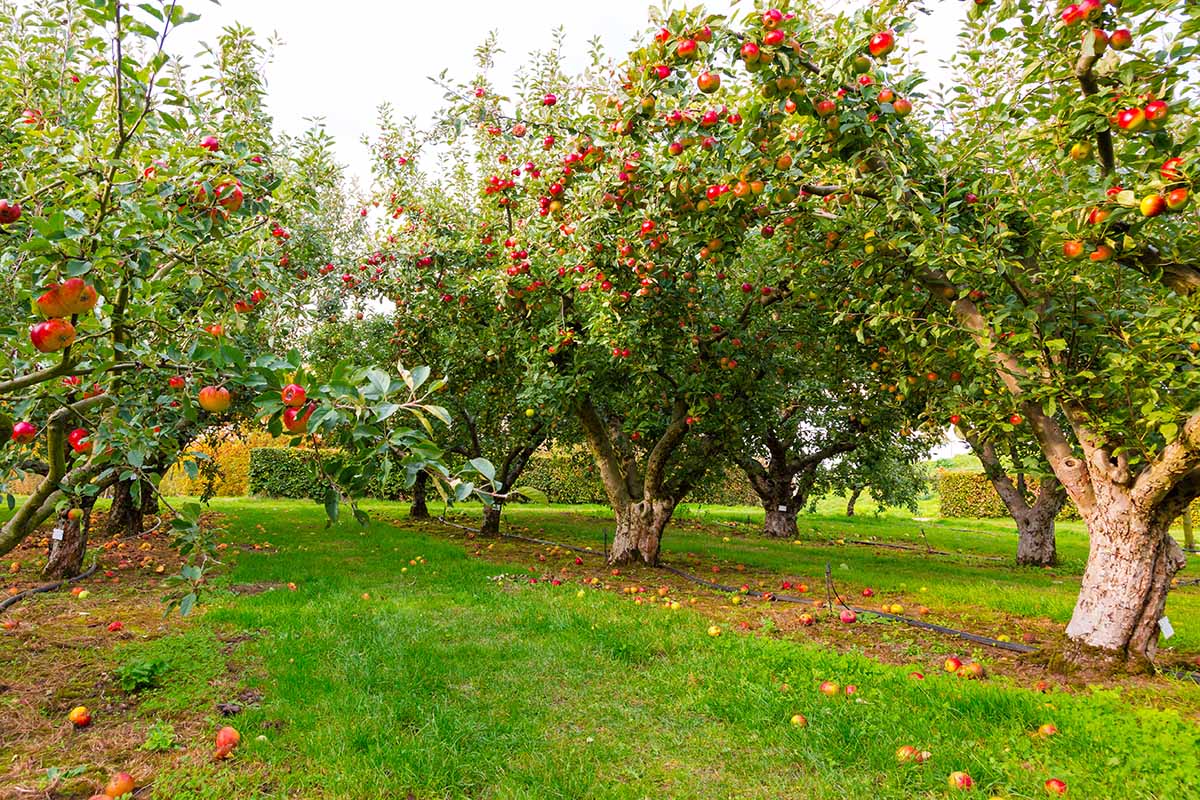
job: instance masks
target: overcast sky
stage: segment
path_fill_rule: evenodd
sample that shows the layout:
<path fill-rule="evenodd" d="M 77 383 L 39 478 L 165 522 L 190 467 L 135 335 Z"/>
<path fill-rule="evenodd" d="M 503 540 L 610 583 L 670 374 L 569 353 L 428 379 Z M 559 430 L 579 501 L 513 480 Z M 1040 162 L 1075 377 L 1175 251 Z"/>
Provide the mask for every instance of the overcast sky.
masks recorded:
<path fill-rule="evenodd" d="M 339 156 L 362 178 L 370 169 L 361 138 L 372 131 L 377 105 L 389 101 L 401 116 L 414 115 L 427 119 L 441 105 L 441 93 L 427 78 L 445 68 L 456 78 L 473 74 L 473 49 L 494 29 L 505 52 L 495 73 L 499 82 L 511 75 L 532 50 L 545 49 L 556 26 L 567 30 L 567 72 L 579 71 L 586 62 L 588 40 L 599 35 L 609 53 L 623 55 L 633 37 L 647 25 L 650 0 L 596 0 L 587 3 L 556 0 L 460 0 L 445 2 L 414 0 L 340 0 L 331 3 L 308 0 L 226 0 L 220 5 L 191 0 L 188 9 L 199 12 L 203 19 L 174 33 L 174 52 L 191 57 L 200 41 L 213 41 L 220 29 L 237 21 L 255 30 L 263 39 L 275 33 L 282 42 L 268 73 L 270 107 L 280 128 L 294 132 L 306 127 L 305 119 L 322 117 L 337 141 Z M 921 59 L 927 72 L 935 71 L 937 61 L 949 52 L 964 4 L 958 0 L 930 0 L 936 13 L 920 23 L 919 38 L 928 51 Z M 713 11 L 728 11 L 737 0 L 712 0 L 706 4 Z"/>

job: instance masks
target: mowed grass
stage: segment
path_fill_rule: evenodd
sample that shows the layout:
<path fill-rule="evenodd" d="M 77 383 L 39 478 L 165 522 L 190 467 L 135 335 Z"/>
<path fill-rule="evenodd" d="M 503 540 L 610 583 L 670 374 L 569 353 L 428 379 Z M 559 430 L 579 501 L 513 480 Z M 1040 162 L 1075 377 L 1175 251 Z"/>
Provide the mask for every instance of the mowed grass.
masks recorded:
<path fill-rule="evenodd" d="M 271 543 L 269 551 L 230 549 L 224 584 L 271 583 L 278 588 L 252 595 L 212 592 L 196 625 L 164 639 L 129 646 L 117 655 L 124 660 L 162 654 L 181 667 L 145 700 L 162 719 L 219 698 L 204 698 L 204 685 L 226 677 L 216 652 L 230 653 L 245 685 L 263 692 L 263 701 L 232 719 L 244 737 L 234 763 L 184 760 L 153 775 L 156 798 L 302 797 L 311 798 L 647 798 L 943 798 L 949 772 L 967 770 L 987 796 L 1044 797 L 1043 782 L 1053 776 L 1067 781 L 1072 797 L 1170 798 L 1196 796 L 1200 759 L 1195 720 L 1178 712 L 1128 704 L 1118 692 L 1040 694 L 1002 681 L 970 682 L 938 674 L 916 682 L 902 669 L 776 637 L 705 633 L 711 621 L 693 610 L 634 605 L 614 592 L 527 582 L 526 565 L 502 565 L 471 556 L 455 541 L 378 521 L 363 531 L 350 522 L 325 529 L 321 509 L 309 503 L 247 500 L 213 502 L 228 518 L 231 543 Z M 788 548 L 694 532 L 671 531 L 670 548 L 738 548 L 739 558 L 798 563 Z M 549 510 L 514 509 L 512 520 L 583 541 L 600 532 Z M 838 558 L 882 581 L 892 573 L 845 548 Z M 897 765 L 894 751 L 907 743 L 933 753 L 926 765 Z M 858 695 L 825 697 L 816 688 L 825 679 L 858 686 Z M 230 651 L 216 634 L 253 636 Z M 1030 734 L 1048 721 L 1061 731 L 1048 740 Z M 376 514 L 397 518 L 401 507 L 377 504 Z M 202 752 L 212 748 L 208 737 L 185 744 Z M 521 574 L 516 582 L 489 580 L 501 572 Z M 797 712 L 808 717 L 807 728 L 788 723 Z M 958 576 L 966 566 L 928 567 Z"/>
<path fill-rule="evenodd" d="M 763 569 L 823 586 L 826 563 L 832 567 L 834 582 L 851 603 L 863 587 L 930 606 L 936 614 L 954 614 L 956 609 L 980 609 L 997 614 L 1044 619 L 1063 625 L 1070 619 L 1089 549 L 1084 526 L 1076 520 L 1057 524 L 1057 542 L 1060 564 L 1052 569 L 1016 567 L 1016 528 L 1010 519 L 937 519 L 935 501 L 925 501 L 916 516 L 900 509 L 874 514 L 872 504 L 861 502 L 856 517 L 844 517 L 844 501 L 834 497 L 819 504 L 816 514 L 800 514 L 798 539 L 788 542 L 761 536 L 762 508 L 682 506 L 677 513 L 677 525 L 669 528 L 663 542 L 663 560 L 685 567 L 687 553 L 725 563 Z M 505 509 L 505 520 L 552 540 L 590 546 L 599 551 L 612 532 L 611 511 L 603 506 L 515 506 Z M 1161 643 L 1164 656 L 1173 652 L 1190 653 L 1200 652 L 1200 585 L 1185 584 L 1200 575 L 1200 556 L 1192 555 L 1179 578 L 1183 584 L 1170 593 L 1166 611 L 1176 635 Z M 852 544 L 856 539 L 930 549 L 950 555 L 937 555 Z M 450 517 L 463 524 L 477 524 L 478 511 L 467 506 L 456 509 Z M 1018 638 L 1021 630 L 999 628 L 974 632 Z M 714 577 L 726 583 L 741 583 L 727 572 Z"/>

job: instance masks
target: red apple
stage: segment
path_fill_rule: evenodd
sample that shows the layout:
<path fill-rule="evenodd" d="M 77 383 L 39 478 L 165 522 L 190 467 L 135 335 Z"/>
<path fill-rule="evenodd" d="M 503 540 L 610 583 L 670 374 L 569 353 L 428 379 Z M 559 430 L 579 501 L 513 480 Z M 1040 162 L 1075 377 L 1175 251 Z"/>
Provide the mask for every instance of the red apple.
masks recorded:
<path fill-rule="evenodd" d="M 1077 4 L 1072 4 L 1065 7 L 1061 13 L 1061 20 L 1067 25 L 1073 25 L 1078 23 L 1084 19 L 1084 13 Z"/>
<path fill-rule="evenodd" d="M 870 597 L 874 596 L 874 591 L 869 588 L 864 588 L 861 593 L 863 597 Z"/>
<path fill-rule="evenodd" d="M 1067 791 L 1067 786 L 1065 782 L 1060 779 L 1054 778 L 1050 778 L 1045 781 L 1044 786 L 1048 795 L 1061 796 L 1066 795 Z"/>
<path fill-rule="evenodd" d="M 1155 128 L 1159 127 L 1166 119 L 1169 114 L 1169 106 L 1165 101 L 1159 100 L 1153 100 L 1144 107 L 1143 112 L 1146 122 L 1150 127 Z"/>
<path fill-rule="evenodd" d="M 884 57 L 893 51 L 895 46 L 895 35 L 891 30 L 877 33 L 869 40 L 868 49 L 872 56 L 879 57 Z"/>
<path fill-rule="evenodd" d="M 114 799 L 132 793 L 135 787 L 135 784 L 132 776 L 124 772 L 119 772 L 112 776 L 106 785 L 103 794 Z"/>
<path fill-rule="evenodd" d="M 169 378 L 168 380 L 168 384 L 171 389 L 180 389 L 184 388 L 186 384 L 186 380 L 184 377 L 176 375 Z"/>
<path fill-rule="evenodd" d="M 1189 196 L 1187 188 L 1180 187 L 1170 190 L 1165 197 L 1166 208 L 1171 211 L 1179 211 L 1187 204 Z"/>
<path fill-rule="evenodd" d="M 1056 735 L 1059 731 L 1053 723 L 1047 723 L 1039 726 L 1037 733 L 1040 737 L 1047 738 Z"/>
<path fill-rule="evenodd" d="M 306 400 L 306 390 L 302 387 L 293 383 L 285 386 L 281 391 L 281 399 L 285 406 L 295 408 L 302 406 Z"/>
<path fill-rule="evenodd" d="M 698 54 L 698 42 L 693 39 L 687 38 L 680 41 L 676 48 L 676 55 L 682 59 L 694 59 Z"/>
<path fill-rule="evenodd" d="M 944 669 L 948 672 L 956 672 L 962 665 L 962 661 L 956 656 L 949 656 L 944 663 Z"/>
<path fill-rule="evenodd" d="M 836 682 L 826 681 L 820 684 L 818 688 L 821 693 L 831 697 L 840 694 L 841 687 Z"/>
<path fill-rule="evenodd" d="M 87 727 L 91 724 L 92 718 L 89 710 L 84 706 L 80 706 L 72 709 L 67 716 L 69 722 L 76 728 L 83 728 Z"/>
<path fill-rule="evenodd" d="M 1184 159 L 1179 157 L 1167 158 L 1160 169 L 1160 173 L 1164 181 L 1171 182 L 1176 182 L 1184 179 L 1184 175 L 1181 168 L 1184 166 Z"/>
<path fill-rule="evenodd" d="M 896 115 L 900 117 L 907 117 L 911 112 L 913 107 L 910 101 L 905 98 L 901 97 L 895 100 L 893 104 L 893 109 Z"/>
<path fill-rule="evenodd" d="M 235 180 L 231 180 L 220 183 L 216 186 L 215 191 L 217 199 L 217 204 L 230 213 L 234 213 L 242 207 L 244 200 L 244 195 L 239 181 Z"/>
<path fill-rule="evenodd" d="M 240 734 L 234 727 L 226 726 L 220 729 L 216 735 L 215 743 L 218 748 L 228 747 L 232 749 L 240 743 Z"/>
<path fill-rule="evenodd" d="M 59 351 L 68 347 L 75 341 L 76 333 L 74 326 L 68 320 L 55 318 L 35 324 L 30 331 L 30 339 L 35 348 L 42 353 L 50 353 Z"/>
<path fill-rule="evenodd" d="M 37 428 L 31 422 L 24 421 L 14 423 L 11 434 L 11 440 L 19 444 L 25 444 L 33 441 L 37 434 Z"/>
<path fill-rule="evenodd" d="M 904 745 L 897 749 L 896 754 L 896 758 L 899 763 L 907 763 L 915 760 L 919 752 L 918 749 L 910 745 Z"/>
<path fill-rule="evenodd" d="M 1139 206 L 1141 214 L 1145 217 L 1155 217 L 1163 213 L 1166 209 L 1167 205 L 1164 197 L 1157 194 L 1148 195 L 1142 199 Z"/>
<path fill-rule="evenodd" d="M 721 80 L 718 74 L 708 71 L 704 71 L 699 74 L 697 81 L 698 88 L 705 93 L 711 93 L 716 91 L 720 88 Z"/>
<path fill-rule="evenodd" d="M 1019 425 L 1023 422 L 1023 418 L 1018 414 L 1013 413 L 1009 418 L 1009 423 L 1015 426 Z"/>
<path fill-rule="evenodd" d="M 855 612 L 849 609 L 843 609 L 840 614 L 839 617 L 842 622 L 846 624 L 853 624 L 857 619 Z"/>
<path fill-rule="evenodd" d="M 22 211 L 20 204 L 11 203 L 6 199 L 0 199 L 0 225 L 10 224 L 18 220 L 21 217 Z"/>
<path fill-rule="evenodd" d="M 815 623 L 815 619 L 812 614 L 806 612 L 799 614 L 798 621 L 801 626 L 810 626 Z"/>
<path fill-rule="evenodd" d="M 230 407 L 231 399 L 229 391 L 223 387 L 209 385 L 202 388 L 199 393 L 198 398 L 199 404 L 203 409 L 212 413 L 221 413 L 225 411 Z"/>
<path fill-rule="evenodd" d="M 292 433 L 303 433 L 307 431 L 307 427 L 308 421 L 315 409 L 315 404 L 310 403 L 307 407 L 302 409 L 296 408 L 288 408 L 283 412 L 282 421 L 285 429 Z"/>
<path fill-rule="evenodd" d="M 969 790 L 973 788 L 974 782 L 970 775 L 965 772 L 955 771 L 948 778 L 948 784 L 950 788 L 960 790 Z"/>
<path fill-rule="evenodd" d="M 69 444 L 76 453 L 89 453 L 92 449 L 92 444 L 89 440 L 89 435 L 87 430 L 82 428 L 78 428 L 69 432 L 67 439 Z"/>
<path fill-rule="evenodd" d="M 1108 35 L 1102 29 L 1096 28 L 1089 32 L 1085 32 L 1083 36 L 1085 42 L 1089 34 L 1094 35 L 1094 50 L 1095 54 L 1100 55 L 1107 49 L 1109 42 Z"/>
<path fill-rule="evenodd" d="M 1128 49 L 1132 44 L 1132 35 L 1130 30 L 1126 28 L 1122 28 L 1114 31 L 1109 37 L 1109 45 L 1115 50 L 1122 51 Z"/>
<path fill-rule="evenodd" d="M 818 116 L 823 117 L 827 117 L 832 114 L 837 110 L 837 105 L 836 101 L 828 99 L 824 99 L 817 102 L 814 106 L 814 108 Z"/>
<path fill-rule="evenodd" d="M 552 93 L 548 93 L 544 95 L 542 102 L 544 106 L 554 106 L 557 102 L 557 96 Z"/>
<path fill-rule="evenodd" d="M 1073 240 L 1064 242 L 1063 247 L 1063 254 L 1065 258 L 1073 260 L 1082 256 L 1085 247 L 1081 241 Z"/>
<path fill-rule="evenodd" d="M 220 150 L 220 144 L 218 138 L 212 135 L 208 135 L 203 138 L 200 143 L 201 147 L 211 152 L 216 152 Z"/>
<path fill-rule="evenodd" d="M 1140 108 L 1133 107 L 1121 110 L 1117 115 L 1117 124 L 1120 129 L 1129 132 L 1136 132 L 1142 130 L 1145 126 L 1147 120 L 1145 112 Z"/>

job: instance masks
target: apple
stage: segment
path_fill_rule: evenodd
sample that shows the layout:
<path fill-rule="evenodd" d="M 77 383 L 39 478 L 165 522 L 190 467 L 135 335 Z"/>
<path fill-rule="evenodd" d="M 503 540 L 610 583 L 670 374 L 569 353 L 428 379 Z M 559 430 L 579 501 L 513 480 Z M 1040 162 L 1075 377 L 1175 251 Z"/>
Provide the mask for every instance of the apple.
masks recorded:
<path fill-rule="evenodd" d="M 836 682 L 826 681 L 820 684 L 818 688 L 821 693 L 831 697 L 840 694 L 841 687 Z"/>
<path fill-rule="evenodd" d="M 877 96 L 877 101 L 882 104 L 886 104 L 894 102 L 896 98 L 895 92 L 891 88 L 882 89 Z"/>
<path fill-rule="evenodd" d="M 1096 17 L 1101 13 L 1103 0 L 1081 0 L 1078 4 L 1078 8 L 1085 18 L 1092 19 Z"/>
<path fill-rule="evenodd" d="M 984 669 L 982 665 L 977 662 L 973 662 L 965 665 L 957 672 L 958 676 L 971 680 L 977 680 L 984 678 Z"/>
<path fill-rule="evenodd" d="M 1038 728 L 1037 735 L 1046 738 L 1056 735 L 1059 731 L 1053 723 L 1045 723 Z"/>
<path fill-rule="evenodd" d="M 897 603 L 893 603 L 888 609 L 890 613 L 897 615 L 903 614 L 904 608 L 901 604 Z"/>
<path fill-rule="evenodd" d="M 869 588 L 864 588 L 861 593 L 863 597 L 870 597 L 874 596 L 874 591 Z"/>
<path fill-rule="evenodd" d="M 223 749 L 228 748 L 230 751 L 240 743 L 240 734 L 235 728 L 228 726 L 224 726 L 217 732 L 215 741 L 218 749 Z"/>
<path fill-rule="evenodd" d="M 1187 204 L 1189 195 L 1188 189 L 1181 187 L 1170 190 L 1165 197 L 1165 203 L 1168 210 L 1173 211 L 1179 211 Z"/>
<path fill-rule="evenodd" d="M 812 614 L 806 612 L 799 614 L 798 621 L 801 626 L 810 626 L 815 623 L 815 619 Z"/>
<path fill-rule="evenodd" d="M 893 103 L 893 109 L 896 115 L 900 117 L 907 117 L 911 112 L 913 107 L 911 102 L 907 98 L 899 97 Z"/>
<path fill-rule="evenodd" d="M 1140 202 L 1139 207 L 1141 214 L 1145 217 L 1155 217 L 1163 213 L 1166 209 L 1167 205 L 1164 197 L 1157 194 L 1144 196 Z"/>
<path fill-rule="evenodd" d="M 1067 786 L 1065 782 L 1060 779 L 1054 778 L 1050 778 L 1045 781 L 1044 786 L 1047 794 L 1058 796 L 1066 795 L 1067 791 Z"/>
<path fill-rule="evenodd" d="M 1014 413 L 1010 416 L 1008 420 L 1010 424 L 1016 426 L 1021 424 L 1023 420 L 1019 414 Z"/>
<path fill-rule="evenodd" d="M 231 400 L 229 391 L 224 387 L 208 385 L 202 388 L 198 395 L 199 404 L 203 409 L 212 413 L 222 413 L 230 408 Z"/>
<path fill-rule="evenodd" d="M 303 405 L 306 401 L 306 390 L 302 387 L 293 383 L 285 386 L 281 391 L 281 399 L 285 406 L 293 408 L 297 408 Z"/>
<path fill-rule="evenodd" d="M 948 784 L 950 788 L 960 790 L 969 790 L 973 788 L 974 782 L 970 775 L 965 772 L 959 771 L 955 771 L 950 774 L 948 778 Z"/>
<path fill-rule="evenodd" d="M 113 799 L 132 793 L 135 787 L 135 782 L 130 774 L 123 772 L 119 772 L 112 776 L 106 785 L 103 794 Z"/>
<path fill-rule="evenodd" d="M 1083 161 L 1091 159 L 1093 155 L 1093 145 L 1089 142 L 1077 142 L 1071 147 L 1069 155 L 1072 160 L 1077 161 Z"/>
<path fill-rule="evenodd" d="M 124 629 L 123 623 L 119 621 L 113 621 L 107 627 L 108 632 L 118 632 Z"/>
<path fill-rule="evenodd" d="M 76 453 L 89 453 L 92 449 L 92 444 L 89 440 L 89 434 L 87 430 L 82 428 L 78 428 L 69 432 L 67 439 L 68 443 Z"/>
<path fill-rule="evenodd" d="M 544 106 L 554 106 L 557 102 L 557 96 L 552 93 L 548 93 L 544 95 L 542 102 Z"/>
<path fill-rule="evenodd" d="M 1076 240 L 1064 242 L 1062 249 L 1064 257 L 1070 260 L 1076 259 L 1082 256 L 1084 248 L 1083 242 Z"/>
<path fill-rule="evenodd" d="M 98 297 L 96 290 L 81 278 L 76 277 L 59 284 L 51 285 L 46 292 L 34 301 L 39 311 L 45 318 L 64 317 L 85 313 L 95 307 Z"/>
<path fill-rule="evenodd" d="M 695 39 L 685 38 L 680 41 L 676 48 L 676 56 L 682 59 L 692 59 L 697 57 L 699 52 L 698 43 Z"/>
<path fill-rule="evenodd" d="M 171 389 L 183 389 L 186 385 L 186 380 L 184 377 L 176 375 L 169 378 L 168 385 Z"/>
<path fill-rule="evenodd" d="M 71 521 L 80 521 L 83 517 L 83 513 L 82 509 L 77 508 L 73 508 L 68 511 L 67 515 L 67 519 Z"/>
<path fill-rule="evenodd" d="M 1143 129 L 1147 121 L 1145 112 L 1140 108 L 1133 107 L 1121 110 L 1117 115 L 1117 124 L 1120 129 L 1127 132 L 1137 132 Z"/>
<path fill-rule="evenodd" d="M 895 44 L 895 35 L 891 30 L 877 33 L 870 39 L 868 46 L 868 50 L 874 58 L 885 57 L 894 50 Z"/>
<path fill-rule="evenodd" d="M 962 417 L 958 414 L 952 414 L 949 418 L 950 424 L 956 426 L 960 424 Z"/>
<path fill-rule="evenodd" d="M 20 421 L 13 425 L 11 436 L 11 440 L 19 444 L 24 444 L 33 441 L 37 434 L 37 428 L 32 423 L 25 421 Z"/>
<path fill-rule="evenodd" d="M 808 721 L 804 715 L 797 713 L 792 716 L 790 720 L 791 724 L 796 727 L 807 727 Z"/>
<path fill-rule="evenodd" d="M 1173 157 L 1167 159 L 1163 164 L 1160 170 L 1160 174 L 1164 181 L 1171 182 L 1175 182 L 1183 180 L 1184 176 L 1181 170 L 1184 164 L 1184 159 L 1179 157 Z"/>
<path fill-rule="evenodd" d="M 1108 43 L 1114 50 L 1121 51 L 1125 50 L 1132 46 L 1132 35 L 1130 30 L 1126 28 L 1122 28 L 1114 31 L 1109 37 Z"/>
<path fill-rule="evenodd" d="M 1169 106 L 1165 101 L 1159 100 L 1152 100 L 1144 107 L 1143 112 L 1146 122 L 1150 127 L 1158 129 L 1166 119 L 1169 114 Z"/>
<path fill-rule="evenodd" d="M 0 199 L 0 225 L 10 224 L 18 220 L 21 217 L 22 211 L 20 204 L 11 203 L 6 199 Z"/>
<path fill-rule="evenodd" d="M 1084 18 L 1084 13 L 1077 4 L 1072 4 L 1065 7 L 1061 13 L 1061 18 L 1064 24 L 1068 25 L 1073 25 L 1081 22 Z"/>
<path fill-rule="evenodd" d="M 814 108 L 819 117 L 827 117 L 832 114 L 837 110 L 837 105 L 836 101 L 828 99 L 824 99 L 815 103 Z"/>
<path fill-rule="evenodd" d="M 291 433 L 306 433 L 308 422 L 316 406 L 310 402 L 304 409 L 290 408 L 285 409 L 282 416 L 282 421 L 285 429 Z"/>
<path fill-rule="evenodd" d="M 70 723 L 77 728 L 83 728 L 87 727 L 91 724 L 92 718 L 89 709 L 84 706 L 79 706 L 74 708 L 68 713 L 67 718 Z"/>
<path fill-rule="evenodd" d="M 909 673 L 909 677 L 916 680 L 924 680 L 925 677 L 924 674 L 918 671 L 914 671 Z"/>
<path fill-rule="evenodd" d="M 843 692 L 848 696 L 856 694 L 858 690 L 856 685 L 851 684 L 846 686 Z"/>
<path fill-rule="evenodd" d="M 739 52 L 744 61 L 748 63 L 754 63 L 760 58 L 760 49 L 755 42 L 746 41 L 741 47 Z"/>
<path fill-rule="evenodd" d="M 918 749 L 910 745 L 904 745 L 897 749 L 896 754 L 896 758 L 899 763 L 906 763 L 915 761 L 919 752 Z"/>
<path fill-rule="evenodd" d="M 721 635 L 722 629 L 717 625 L 711 625 L 707 630 L 708 635 L 711 637 L 717 637 Z"/>
<path fill-rule="evenodd" d="M 953 673 L 962 667 L 962 661 L 956 656 L 950 656 L 945 660 L 944 665 L 945 671 Z"/>
<path fill-rule="evenodd" d="M 208 135 L 203 138 L 200 143 L 200 146 L 210 152 L 216 152 L 220 150 L 220 144 L 218 138 L 212 135 Z"/>
<path fill-rule="evenodd" d="M 1108 35 L 1102 29 L 1096 28 L 1089 31 L 1094 37 L 1094 51 L 1096 55 L 1100 55 L 1107 49 L 1109 42 Z M 1083 38 L 1086 41 L 1088 35 L 1085 31 Z"/>
<path fill-rule="evenodd" d="M 721 79 L 718 74 L 708 71 L 702 71 L 697 78 L 697 84 L 700 91 L 707 94 L 717 91 L 720 87 L 721 83 Z"/>
<path fill-rule="evenodd" d="M 76 333 L 74 326 L 68 321 L 64 319 L 55 318 L 38 323 L 30 328 L 30 339 L 35 348 L 41 353 L 51 353 L 60 351 L 68 347 L 75 341 Z"/>
<path fill-rule="evenodd" d="M 230 213 L 236 212 L 243 206 L 244 196 L 240 182 L 235 179 L 220 183 L 214 188 L 217 199 L 217 204 Z"/>
<path fill-rule="evenodd" d="M 1088 257 L 1094 262 L 1102 262 L 1111 259 L 1114 254 L 1113 249 L 1107 245 L 1102 244 L 1097 246 L 1095 250 Z"/>
<path fill-rule="evenodd" d="M 855 612 L 849 609 L 843 609 L 840 614 L 839 617 L 842 622 L 846 624 L 852 624 L 856 622 L 857 618 Z"/>

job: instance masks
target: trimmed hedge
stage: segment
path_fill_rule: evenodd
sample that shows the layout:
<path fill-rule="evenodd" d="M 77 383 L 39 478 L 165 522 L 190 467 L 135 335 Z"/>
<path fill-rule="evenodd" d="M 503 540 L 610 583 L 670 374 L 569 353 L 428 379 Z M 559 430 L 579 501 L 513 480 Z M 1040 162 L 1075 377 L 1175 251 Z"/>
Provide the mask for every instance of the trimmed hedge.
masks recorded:
<path fill-rule="evenodd" d="M 232 435 L 223 429 L 204 433 L 184 447 L 184 452 L 199 452 L 216 461 L 221 472 L 215 483 L 216 496 L 227 497 L 245 496 L 249 490 L 248 480 L 252 448 L 277 445 L 287 440 L 282 438 L 277 439 L 262 430 L 244 431 Z M 192 480 L 183 467 L 182 459 L 167 470 L 160 484 L 160 491 L 167 496 L 197 496 L 202 493 L 204 480 L 201 475 Z"/>
<path fill-rule="evenodd" d="M 250 495 L 284 498 L 319 500 L 324 497 L 325 487 L 312 461 L 312 451 L 298 448 L 261 447 L 250 449 L 248 476 L 248 491 Z M 373 498 L 395 500 L 407 497 L 403 487 L 404 472 L 400 470 L 393 470 L 386 485 L 381 487 L 377 479 L 373 480 L 368 489 L 368 495 Z M 344 467 L 344 455 L 334 451 L 322 454 L 324 469 L 329 473 L 335 473 Z"/>
<path fill-rule="evenodd" d="M 946 470 L 939 470 L 937 476 L 937 490 L 940 502 L 939 512 L 941 517 L 962 518 L 1001 518 L 1010 516 L 1007 508 L 984 473 Z M 1079 519 L 1078 509 L 1069 499 L 1060 512 L 1058 519 Z"/>

